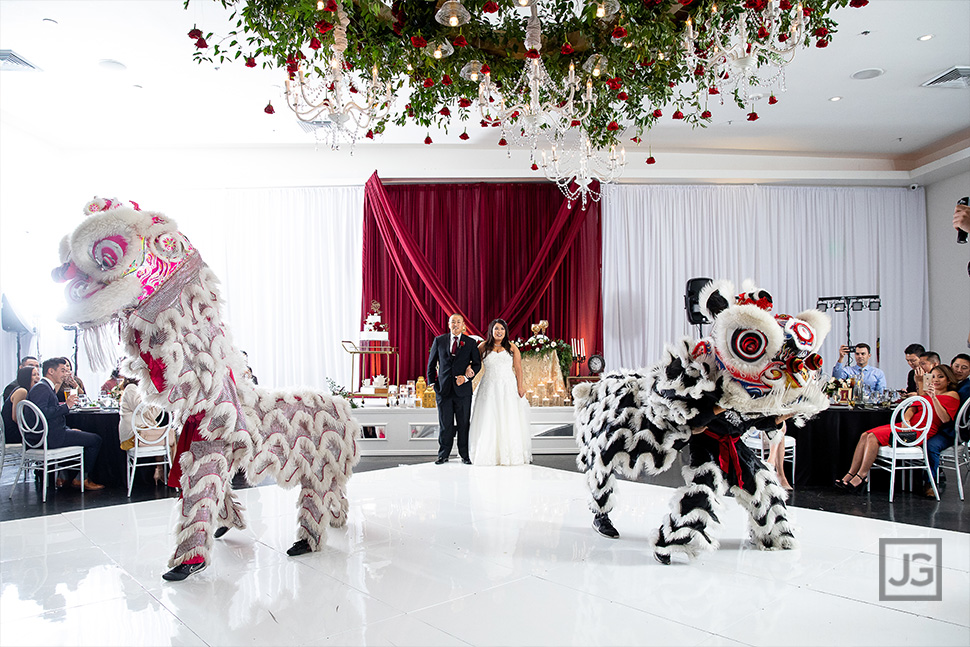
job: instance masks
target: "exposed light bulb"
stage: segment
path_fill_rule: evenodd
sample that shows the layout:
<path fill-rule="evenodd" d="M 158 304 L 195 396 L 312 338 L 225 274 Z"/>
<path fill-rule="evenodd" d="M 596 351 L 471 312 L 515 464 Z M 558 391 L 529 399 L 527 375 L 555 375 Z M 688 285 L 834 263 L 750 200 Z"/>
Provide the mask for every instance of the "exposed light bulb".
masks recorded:
<path fill-rule="evenodd" d="M 472 73 L 471 72 L 470 79 L 471 81 L 476 82 L 478 81 L 478 73 L 476 72 Z"/>
<path fill-rule="evenodd" d="M 457 15 L 453 15 L 449 18 L 449 22 L 450 26 L 454 27 L 458 26 L 459 22 Z"/>
<path fill-rule="evenodd" d="M 433 54 L 434 58 L 439 59 L 441 59 L 442 55 L 440 48 L 436 48 Z"/>
<path fill-rule="evenodd" d="M 599 18 L 603 18 L 605 15 L 605 6 L 602 4 L 598 4 L 597 8 L 596 9 L 596 17 Z"/>
<path fill-rule="evenodd" d="M 597 76 L 596 77 L 600 76 L 601 72 L 600 68 L 599 67 L 595 67 L 592 71 L 593 76 Z"/>
<path fill-rule="evenodd" d="M 412 72 L 414 68 L 413 67 L 411 63 L 407 63 L 406 68 L 408 72 Z"/>
<path fill-rule="evenodd" d="M 317 10 L 322 11 L 324 8 L 325 4 L 323 0 L 318 0 L 317 5 Z"/>

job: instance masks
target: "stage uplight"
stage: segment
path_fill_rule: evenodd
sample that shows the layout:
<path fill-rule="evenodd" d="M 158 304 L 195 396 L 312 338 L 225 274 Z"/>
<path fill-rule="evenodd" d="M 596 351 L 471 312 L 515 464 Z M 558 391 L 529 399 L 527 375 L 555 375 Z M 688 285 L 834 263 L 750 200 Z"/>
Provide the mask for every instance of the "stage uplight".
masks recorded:
<path fill-rule="evenodd" d="M 851 307 L 852 311 L 862 311 L 865 306 L 864 302 L 860 300 L 853 300 L 851 303 Z"/>

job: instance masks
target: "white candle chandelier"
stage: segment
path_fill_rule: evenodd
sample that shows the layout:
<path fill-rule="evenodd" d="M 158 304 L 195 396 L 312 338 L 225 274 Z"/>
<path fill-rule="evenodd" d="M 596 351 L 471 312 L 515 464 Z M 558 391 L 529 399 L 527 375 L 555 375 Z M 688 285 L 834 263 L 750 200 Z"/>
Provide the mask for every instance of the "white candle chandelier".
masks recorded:
<path fill-rule="evenodd" d="M 377 66 L 372 67 L 370 82 L 366 84 L 349 73 L 349 66 L 343 57 L 347 47 L 346 28 L 350 21 L 338 2 L 336 12 L 338 19 L 334 26 L 335 34 L 329 64 L 322 69 L 310 68 L 300 61 L 295 71 L 291 70 L 287 79 L 285 92 L 288 105 L 300 121 L 316 126 L 315 133 L 319 140 L 322 135 L 332 148 L 337 149 L 342 141 L 346 140 L 353 146 L 358 137 L 389 114 L 393 97 L 392 84 L 381 80 Z"/>
<path fill-rule="evenodd" d="M 585 132 L 580 132 L 578 145 L 568 146 L 553 144 L 550 150 L 542 150 L 536 163 L 549 180 L 557 184 L 571 204 L 580 198 L 584 209 L 589 200 L 599 201 L 601 193 L 594 185 L 595 180 L 601 184 L 613 182 L 621 175 L 626 163 L 624 147 L 611 146 L 607 154 L 594 148 Z"/>

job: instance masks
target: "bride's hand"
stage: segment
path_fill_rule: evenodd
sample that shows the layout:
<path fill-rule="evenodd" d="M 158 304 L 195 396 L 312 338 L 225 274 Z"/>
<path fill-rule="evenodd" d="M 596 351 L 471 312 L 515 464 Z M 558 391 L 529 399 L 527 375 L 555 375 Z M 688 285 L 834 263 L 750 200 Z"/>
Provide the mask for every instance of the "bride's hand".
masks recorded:
<path fill-rule="evenodd" d="M 471 367 L 467 367 L 469 368 L 466 368 L 465 377 L 469 380 L 473 379 L 475 374 Z"/>
<path fill-rule="evenodd" d="M 526 393 L 526 388 L 525 390 L 524 386 L 519 386 L 518 390 L 518 394 L 520 398 L 524 397 Z"/>

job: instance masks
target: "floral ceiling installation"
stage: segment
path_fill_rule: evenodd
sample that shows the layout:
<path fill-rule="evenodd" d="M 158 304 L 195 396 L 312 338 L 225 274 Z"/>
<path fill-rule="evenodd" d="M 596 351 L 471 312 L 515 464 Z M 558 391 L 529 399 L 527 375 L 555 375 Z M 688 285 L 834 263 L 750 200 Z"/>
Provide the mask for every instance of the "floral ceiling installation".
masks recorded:
<path fill-rule="evenodd" d="M 238 61 L 246 65 L 279 68 L 287 81 L 287 101 L 299 118 L 344 124 L 352 140 L 359 135 L 372 139 L 392 126 L 410 122 L 429 129 L 433 124 L 447 132 L 459 122 L 457 139 L 466 140 L 468 126 L 494 129 L 495 141 L 533 147 L 533 164 L 542 133 L 546 142 L 572 142 L 605 151 L 636 141 L 661 119 L 674 119 L 691 126 L 704 125 L 731 102 L 737 104 L 750 122 L 759 118 L 755 103 L 766 96 L 773 105 L 784 90 L 784 68 L 799 47 L 826 47 L 838 29 L 830 14 L 839 7 L 864 7 L 869 0 L 604 0 L 402 1 L 353 0 L 213 0 L 233 10 L 229 33 L 205 33 L 204 25 L 195 25 L 188 34 L 196 43 L 195 57 L 198 62 Z"/>

